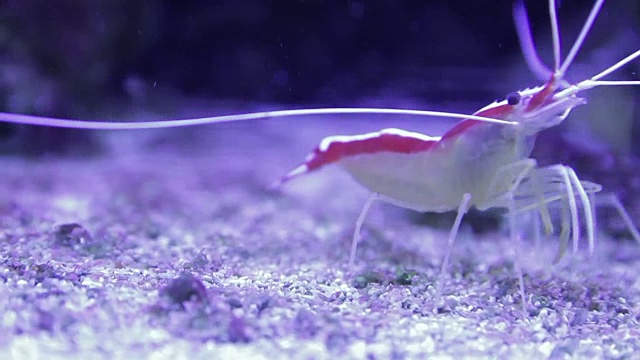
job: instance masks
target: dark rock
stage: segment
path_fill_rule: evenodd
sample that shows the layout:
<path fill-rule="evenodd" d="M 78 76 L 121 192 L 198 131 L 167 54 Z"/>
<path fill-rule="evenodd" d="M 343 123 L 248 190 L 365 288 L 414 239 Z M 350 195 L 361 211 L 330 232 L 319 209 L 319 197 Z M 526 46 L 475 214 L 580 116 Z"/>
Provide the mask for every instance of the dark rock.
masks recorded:
<path fill-rule="evenodd" d="M 414 277 L 418 274 L 414 271 L 410 270 L 402 270 L 397 272 L 396 277 L 394 280 L 394 283 L 400 285 L 412 285 Z"/>
<path fill-rule="evenodd" d="M 373 283 L 377 283 L 379 284 L 384 282 L 384 277 L 382 274 L 375 272 L 367 272 L 356 277 L 353 281 L 353 286 L 357 289 L 362 289 L 366 288 L 369 284 Z"/>
<path fill-rule="evenodd" d="M 89 232 L 80 225 L 76 223 L 69 223 L 57 226 L 54 232 L 54 240 L 56 245 L 73 248 L 76 248 L 85 246 L 88 244 L 92 243 L 92 238 Z"/>
<path fill-rule="evenodd" d="M 190 301 L 196 301 L 203 304 L 209 303 L 206 289 L 201 281 L 192 275 L 187 273 L 183 273 L 177 278 L 171 281 L 166 287 L 161 290 L 161 294 L 168 298 L 173 304 L 178 305 L 182 308 L 184 308 L 184 303 Z"/>

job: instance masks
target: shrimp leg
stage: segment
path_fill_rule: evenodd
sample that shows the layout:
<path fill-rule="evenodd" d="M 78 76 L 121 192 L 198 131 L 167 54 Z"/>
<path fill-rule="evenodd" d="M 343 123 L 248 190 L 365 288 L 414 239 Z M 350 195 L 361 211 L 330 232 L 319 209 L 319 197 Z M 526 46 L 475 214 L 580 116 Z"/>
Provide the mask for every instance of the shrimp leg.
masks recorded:
<path fill-rule="evenodd" d="M 538 204 L 539 217 L 537 219 L 541 220 L 544 227 L 546 237 L 547 236 L 551 235 L 554 231 L 553 225 L 549 211 L 548 206 L 544 198 L 540 176 L 534 171 L 531 175 L 531 179 L 532 185 L 536 194 L 536 200 Z M 539 234 L 539 230 L 536 228 L 537 234 Z"/>
<path fill-rule="evenodd" d="M 463 217 L 469 209 L 469 204 L 472 196 L 468 193 L 465 193 L 460 204 L 459 204 L 455 220 L 449 234 L 445 256 L 443 260 L 439 276 L 438 276 L 435 300 L 434 305 L 433 312 L 437 314 L 438 307 L 442 294 L 443 287 L 452 247 L 458 232 Z"/>
<path fill-rule="evenodd" d="M 527 303 L 524 284 L 524 279 L 522 270 L 519 264 L 517 250 L 519 247 L 519 235 L 516 234 L 517 227 L 514 194 L 514 189 L 509 192 L 509 214 L 510 236 L 510 242 L 513 247 L 515 253 L 514 256 L 514 267 L 518 278 L 519 288 L 519 293 L 521 297 L 522 313 L 524 319 L 527 315 Z"/>
<path fill-rule="evenodd" d="M 536 168 L 516 191 L 517 212 L 535 209 L 546 209 L 546 205 L 557 200 L 562 200 L 562 227 L 560 237 L 560 250 L 554 261 L 555 264 L 563 255 L 566 248 L 566 243 L 570 225 L 572 229 L 578 228 L 577 217 L 577 204 L 573 198 L 577 195 L 580 199 L 584 210 L 584 214 L 590 251 L 593 254 L 595 238 L 595 225 L 593 205 L 587 194 L 592 194 L 600 191 L 602 186 L 586 181 L 580 181 L 570 167 L 555 165 L 544 168 Z M 577 246 L 577 238 L 574 232 L 574 252 Z M 567 176 L 571 182 L 565 181 Z"/>
<path fill-rule="evenodd" d="M 624 222 L 629 231 L 636 242 L 640 243 L 640 234 L 637 229 L 631 217 L 624 207 L 619 198 L 614 194 L 607 194 L 603 196 L 598 198 L 599 205 L 606 206 L 610 206 L 614 208 L 618 213 Z"/>
<path fill-rule="evenodd" d="M 558 252 L 554 258 L 552 262 L 555 266 L 559 262 L 566 252 L 569 238 L 570 231 L 570 222 L 568 204 L 567 200 L 562 200 L 561 216 L 562 218 L 561 227 L 561 231 L 559 237 L 559 247 Z"/>
<path fill-rule="evenodd" d="M 360 233 L 362 225 L 369 210 L 371 206 L 374 202 L 380 198 L 380 193 L 372 193 L 369 197 L 365 203 L 361 212 L 358 217 L 352 240 L 351 246 L 350 255 L 348 266 L 348 273 L 353 275 L 353 270 L 354 266 L 357 247 L 360 241 L 361 237 Z"/>
<path fill-rule="evenodd" d="M 511 243 L 516 247 L 516 210 L 514 198 L 514 192 L 530 172 L 535 166 L 537 162 L 533 159 L 524 159 L 501 167 L 497 170 L 490 183 L 487 194 L 492 194 L 487 202 L 480 206 L 476 205 L 479 209 L 493 207 L 504 201 L 505 195 L 508 199 L 508 206 L 510 213 L 510 229 Z M 440 302 L 450 255 L 453 244 L 458 232 L 462 218 L 469 208 L 470 194 L 465 193 L 463 199 L 458 208 L 456 218 L 449 235 L 446 251 L 437 283 L 436 295 L 433 313 L 437 312 L 438 306 Z M 522 302 L 523 314 L 526 314 L 526 301 L 522 271 L 516 262 L 516 270 L 518 274 L 520 294 L 522 298 Z M 507 183 L 509 187 L 505 194 L 501 190 Z"/>
<path fill-rule="evenodd" d="M 485 204 L 479 205 L 478 203 L 477 208 L 482 211 L 497 205 L 505 195 L 508 197 L 508 202 L 512 200 L 511 192 L 518 187 L 525 177 L 536 165 L 536 159 L 527 158 L 501 167 L 497 170 L 490 183 L 487 192 L 489 200 Z M 508 186 L 506 193 L 504 191 L 505 186 Z M 505 207 L 510 207 L 508 203 Z"/>

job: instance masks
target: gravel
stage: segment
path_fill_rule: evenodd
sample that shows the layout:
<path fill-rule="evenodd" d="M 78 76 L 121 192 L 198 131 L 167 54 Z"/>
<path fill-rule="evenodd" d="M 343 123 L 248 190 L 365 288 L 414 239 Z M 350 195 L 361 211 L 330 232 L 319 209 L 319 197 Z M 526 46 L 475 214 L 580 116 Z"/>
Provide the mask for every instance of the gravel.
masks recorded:
<path fill-rule="evenodd" d="M 405 212 L 388 205 L 376 205 L 367 218 L 354 277 L 345 273 L 354 222 L 367 194 L 338 169 L 330 168 L 291 183 L 278 191 L 268 190 L 269 183 L 299 163 L 320 138 L 346 125 L 314 125 L 312 121 L 292 132 L 290 123 L 234 125 L 168 132 L 102 134 L 112 151 L 93 157 L 0 157 L 0 354 L 0 358 L 26 359 L 173 358 L 214 359 L 219 358 L 294 359 L 469 358 L 638 358 L 640 351 L 640 245 L 627 241 L 615 241 L 600 233 L 596 253 L 590 257 L 584 248 L 551 267 L 557 244 L 553 237 L 535 245 L 523 227 L 524 240 L 515 257 L 505 230 L 476 236 L 466 224 L 456 242 L 445 288 L 445 307 L 437 314 L 432 313 L 436 279 L 446 240 L 446 230 L 435 230 L 409 221 Z M 528 304 L 527 313 L 523 318 L 514 265 L 515 258 L 523 265 Z M 351 133 L 358 131 L 358 124 L 349 127 Z"/>

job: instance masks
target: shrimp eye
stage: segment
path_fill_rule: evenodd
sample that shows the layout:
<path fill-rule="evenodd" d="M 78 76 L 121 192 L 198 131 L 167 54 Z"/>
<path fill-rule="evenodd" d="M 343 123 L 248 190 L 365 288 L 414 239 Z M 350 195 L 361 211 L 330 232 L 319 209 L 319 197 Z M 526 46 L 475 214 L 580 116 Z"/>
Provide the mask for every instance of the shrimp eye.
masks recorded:
<path fill-rule="evenodd" d="M 509 93 L 506 98 L 508 104 L 514 106 L 519 104 L 521 99 L 521 95 L 517 92 L 511 92 L 513 93 Z"/>

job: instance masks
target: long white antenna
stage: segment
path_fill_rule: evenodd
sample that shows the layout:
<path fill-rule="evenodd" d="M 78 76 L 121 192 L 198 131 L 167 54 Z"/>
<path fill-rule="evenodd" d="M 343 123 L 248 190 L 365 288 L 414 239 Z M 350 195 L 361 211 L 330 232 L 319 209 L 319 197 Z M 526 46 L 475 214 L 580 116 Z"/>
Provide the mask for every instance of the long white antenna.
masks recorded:
<path fill-rule="evenodd" d="M 638 50 L 589 79 L 582 81 L 559 92 L 554 95 L 555 98 L 561 98 L 573 95 L 581 91 L 590 89 L 599 86 L 636 86 L 640 85 L 640 80 L 634 80 L 606 81 L 598 80 L 617 70 L 628 63 L 639 57 L 640 57 L 640 50 Z"/>
<path fill-rule="evenodd" d="M 314 115 L 359 114 L 386 114 L 439 117 L 444 118 L 467 119 L 505 125 L 517 125 L 517 123 L 487 117 L 457 113 L 422 110 L 376 108 L 320 108 L 316 109 L 306 109 L 284 110 L 217 116 L 200 118 L 142 122 L 118 122 L 74 120 L 8 113 L 0 113 L 0 122 L 53 127 L 82 129 L 105 130 L 125 130 L 166 128 L 190 126 L 233 122 L 291 116 Z"/>
<path fill-rule="evenodd" d="M 640 86 L 640 81 L 632 81 L 634 80 L 628 81 L 617 81 L 613 80 L 615 81 L 589 81 L 589 84 L 593 86 L 591 87 L 600 86 Z"/>
<path fill-rule="evenodd" d="M 559 74 L 564 74 L 570 66 L 582 45 L 588 33 L 594 22 L 596 17 L 600 10 L 605 0 L 596 0 L 596 1 L 578 37 L 572 47 L 567 57 L 559 70 Z"/>
<path fill-rule="evenodd" d="M 553 49 L 554 57 L 554 71 L 556 71 L 560 68 L 561 54 L 561 50 L 560 35 L 557 15 L 556 6 L 555 0 L 549 0 L 549 12 L 551 24 L 552 36 Z M 561 72 L 560 75 L 565 74 Z"/>
<path fill-rule="evenodd" d="M 598 80 L 604 77 L 637 58 L 640 57 L 640 50 L 638 50 L 633 53 L 618 62 L 600 73 L 592 77 L 591 80 Z"/>

